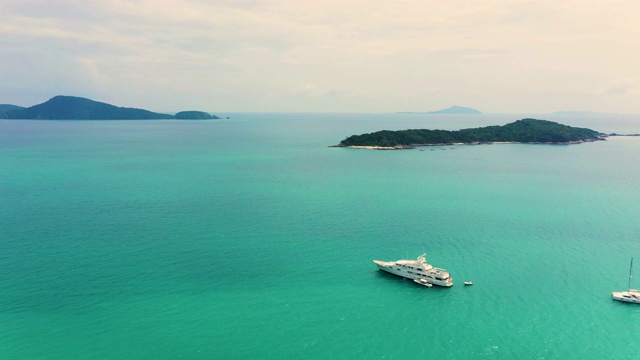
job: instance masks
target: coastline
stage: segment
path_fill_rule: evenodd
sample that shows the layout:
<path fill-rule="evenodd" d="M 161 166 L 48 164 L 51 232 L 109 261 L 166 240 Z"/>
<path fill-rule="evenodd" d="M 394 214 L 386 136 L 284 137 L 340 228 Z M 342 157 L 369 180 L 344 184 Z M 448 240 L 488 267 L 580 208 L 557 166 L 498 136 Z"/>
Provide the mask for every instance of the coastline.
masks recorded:
<path fill-rule="evenodd" d="M 388 146 L 354 145 L 345 146 L 341 144 L 329 146 L 330 147 L 338 147 L 355 149 L 378 150 L 402 150 L 413 149 L 417 147 L 442 146 L 480 145 L 507 144 L 523 144 L 546 145 L 572 145 L 600 141 L 606 141 L 607 136 L 602 136 L 596 139 L 588 139 L 565 142 L 510 142 L 498 141 L 492 142 L 452 143 L 426 144 L 416 144 L 404 145 Z"/>
<path fill-rule="evenodd" d="M 608 135 L 591 129 L 574 127 L 547 120 L 525 118 L 500 126 L 489 126 L 464 129 L 456 131 L 420 129 L 396 130 L 384 130 L 358 135 L 351 135 L 340 142 L 337 146 L 342 146 L 360 149 L 391 150 L 414 148 L 420 146 L 446 146 L 468 144 L 472 145 L 487 144 L 541 144 L 562 145 L 577 144 L 605 139 Z"/>

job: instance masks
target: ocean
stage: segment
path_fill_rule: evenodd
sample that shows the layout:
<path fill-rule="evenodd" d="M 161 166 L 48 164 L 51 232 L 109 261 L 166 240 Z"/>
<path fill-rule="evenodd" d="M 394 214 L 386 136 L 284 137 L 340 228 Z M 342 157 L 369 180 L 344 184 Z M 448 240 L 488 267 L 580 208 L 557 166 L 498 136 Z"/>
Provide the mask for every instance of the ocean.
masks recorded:
<path fill-rule="evenodd" d="M 0 359 L 402 359 L 415 356 L 430 359 L 637 359 L 640 352 L 640 306 L 611 301 L 610 293 L 627 289 L 630 257 L 640 261 L 640 137 L 611 137 L 606 141 L 572 145 L 503 144 L 430 147 L 398 151 L 359 150 L 330 147 L 350 135 L 386 129 L 456 129 L 505 124 L 529 116 L 610 133 L 640 133 L 640 115 L 588 115 L 580 116 L 501 114 L 485 115 L 224 113 L 231 119 L 200 121 L 0 121 Z M 414 259 L 425 251 L 429 264 L 449 270 L 455 284 L 452 288 L 426 288 L 378 270 L 372 260 Z"/>

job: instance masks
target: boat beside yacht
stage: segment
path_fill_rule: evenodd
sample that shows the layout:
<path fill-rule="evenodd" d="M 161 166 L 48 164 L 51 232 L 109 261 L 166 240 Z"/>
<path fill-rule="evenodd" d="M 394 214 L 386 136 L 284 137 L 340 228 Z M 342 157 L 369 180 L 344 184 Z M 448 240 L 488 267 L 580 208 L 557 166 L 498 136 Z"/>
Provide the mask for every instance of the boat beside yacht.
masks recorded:
<path fill-rule="evenodd" d="M 446 287 L 453 286 L 453 282 L 448 271 L 444 269 L 434 267 L 426 262 L 426 254 L 424 253 L 415 260 L 400 260 L 389 262 L 377 260 L 372 260 L 381 270 L 402 277 L 414 280 L 418 283 L 423 280 L 430 284 Z"/>
<path fill-rule="evenodd" d="M 423 286 L 431 288 L 433 285 L 427 280 L 422 278 L 420 279 L 414 279 L 413 281 L 418 284 Z"/>

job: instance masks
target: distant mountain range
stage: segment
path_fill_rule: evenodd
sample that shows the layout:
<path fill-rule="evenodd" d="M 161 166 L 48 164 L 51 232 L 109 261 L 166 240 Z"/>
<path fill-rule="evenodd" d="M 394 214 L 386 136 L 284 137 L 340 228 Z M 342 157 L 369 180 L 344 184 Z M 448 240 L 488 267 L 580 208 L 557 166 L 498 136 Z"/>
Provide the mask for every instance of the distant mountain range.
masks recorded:
<path fill-rule="evenodd" d="M 551 113 L 551 115 L 572 116 L 587 116 L 600 115 L 604 115 L 607 113 L 601 113 L 590 111 L 558 111 Z"/>
<path fill-rule="evenodd" d="M 455 106 L 455 105 L 448 108 L 440 110 L 427 112 L 398 112 L 398 114 L 482 114 L 481 112 L 475 109 L 469 107 Z"/>
<path fill-rule="evenodd" d="M 68 120 L 137 120 L 160 119 L 218 119 L 219 117 L 200 111 L 186 111 L 180 112 L 175 115 L 153 112 L 143 109 L 119 107 L 105 103 L 79 97 L 67 96 L 55 96 L 46 102 L 26 108 L 13 105 L 0 105 L 0 118 L 11 119 Z"/>

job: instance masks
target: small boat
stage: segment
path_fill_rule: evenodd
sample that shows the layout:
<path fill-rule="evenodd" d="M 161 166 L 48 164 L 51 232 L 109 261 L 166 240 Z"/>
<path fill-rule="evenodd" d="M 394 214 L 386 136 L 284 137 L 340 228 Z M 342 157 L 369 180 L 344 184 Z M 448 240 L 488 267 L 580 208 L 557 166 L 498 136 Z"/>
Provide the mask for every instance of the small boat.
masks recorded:
<path fill-rule="evenodd" d="M 431 288 L 433 285 L 430 283 L 425 279 L 414 279 L 413 281 L 418 284 L 426 287 Z"/>
<path fill-rule="evenodd" d="M 473 282 L 471 281 L 468 281 L 464 282 L 465 287 L 466 286 L 470 286 L 473 285 Z"/>
<path fill-rule="evenodd" d="M 612 292 L 611 296 L 613 300 L 624 302 L 635 303 L 640 303 L 640 290 L 632 289 L 631 286 L 632 270 L 633 262 L 633 258 L 631 258 L 630 270 L 628 277 L 628 290 L 620 292 Z"/>

